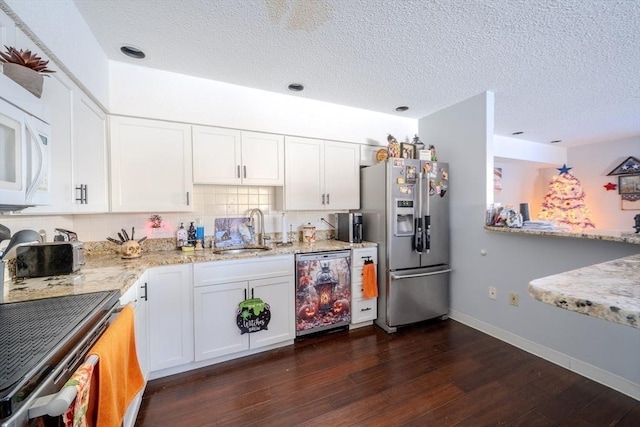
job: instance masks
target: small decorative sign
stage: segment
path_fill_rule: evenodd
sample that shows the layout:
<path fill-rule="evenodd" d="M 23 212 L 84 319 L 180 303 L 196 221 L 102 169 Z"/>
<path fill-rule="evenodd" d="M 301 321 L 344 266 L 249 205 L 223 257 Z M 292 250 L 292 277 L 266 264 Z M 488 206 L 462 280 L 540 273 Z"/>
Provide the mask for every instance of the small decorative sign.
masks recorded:
<path fill-rule="evenodd" d="M 245 333 L 251 333 L 263 330 L 267 330 L 271 317 L 270 306 L 259 298 L 252 298 L 243 301 L 238 305 L 236 321 L 238 326 L 241 331 L 241 335 Z"/>

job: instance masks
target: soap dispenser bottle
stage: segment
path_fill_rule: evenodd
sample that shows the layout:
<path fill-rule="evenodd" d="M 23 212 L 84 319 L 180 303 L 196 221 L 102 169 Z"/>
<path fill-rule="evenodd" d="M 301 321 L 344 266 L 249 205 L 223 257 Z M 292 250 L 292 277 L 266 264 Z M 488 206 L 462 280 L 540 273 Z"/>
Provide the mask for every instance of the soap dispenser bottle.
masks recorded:
<path fill-rule="evenodd" d="M 177 231 L 177 247 L 180 248 L 186 246 L 188 238 L 187 230 L 184 228 L 183 223 L 181 223 L 179 228 Z"/>

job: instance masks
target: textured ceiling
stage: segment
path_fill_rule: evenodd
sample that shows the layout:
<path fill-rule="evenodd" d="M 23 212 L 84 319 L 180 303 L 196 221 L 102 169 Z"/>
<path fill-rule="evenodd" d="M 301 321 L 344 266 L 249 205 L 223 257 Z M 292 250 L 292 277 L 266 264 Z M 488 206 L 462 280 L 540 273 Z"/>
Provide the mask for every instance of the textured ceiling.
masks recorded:
<path fill-rule="evenodd" d="M 640 1 L 634 0 L 226 0 L 74 0 L 78 8 L 110 59 L 291 95 L 286 86 L 293 82 L 303 83 L 307 89 L 297 96 L 408 117 L 419 118 L 487 90 L 495 92 L 495 134 L 506 135 L 522 130 L 521 138 L 541 142 L 561 139 L 565 146 L 618 139 L 640 134 Z M 119 53 L 121 44 L 135 45 L 146 52 L 148 58 L 136 62 Z M 402 104 L 411 108 L 400 114 L 393 110 Z"/>

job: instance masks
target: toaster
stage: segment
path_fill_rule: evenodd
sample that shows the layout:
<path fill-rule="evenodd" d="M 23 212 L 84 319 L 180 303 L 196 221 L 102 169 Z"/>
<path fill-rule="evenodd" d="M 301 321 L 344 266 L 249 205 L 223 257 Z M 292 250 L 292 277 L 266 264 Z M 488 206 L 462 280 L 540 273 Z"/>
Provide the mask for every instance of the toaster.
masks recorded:
<path fill-rule="evenodd" d="M 50 242 L 18 247 L 16 251 L 16 277 L 20 278 L 52 276 L 69 274 L 79 270 L 84 263 L 83 248 L 83 243 L 76 241 L 68 242 L 56 241 Z"/>

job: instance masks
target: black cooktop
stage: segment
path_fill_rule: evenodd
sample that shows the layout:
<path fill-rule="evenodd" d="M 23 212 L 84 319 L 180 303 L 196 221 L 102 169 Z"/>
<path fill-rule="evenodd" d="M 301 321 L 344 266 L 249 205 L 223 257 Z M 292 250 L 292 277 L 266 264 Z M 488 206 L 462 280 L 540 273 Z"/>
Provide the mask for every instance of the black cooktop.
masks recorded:
<path fill-rule="evenodd" d="M 12 303 L 0 304 L 0 420 L 11 413 L 11 401 L 16 399 L 15 395 L 27 393 L 29 388 L 35 387 L 40 378 L 45 377 L 55 366 L 81 339 L 83 334 L 97 322 L 105 311 L 117 303 L 119 296 L 119 291 L 100 292 L 43 299 Z"/>

